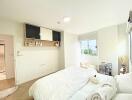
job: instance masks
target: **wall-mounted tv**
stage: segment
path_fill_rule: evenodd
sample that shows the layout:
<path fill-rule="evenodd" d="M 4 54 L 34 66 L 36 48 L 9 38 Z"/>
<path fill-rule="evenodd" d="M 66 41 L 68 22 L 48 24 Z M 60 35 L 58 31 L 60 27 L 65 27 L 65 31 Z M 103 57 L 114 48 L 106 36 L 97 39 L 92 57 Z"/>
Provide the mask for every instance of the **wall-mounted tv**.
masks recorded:
<path fill-rule="evenodd" d="M 28 24 L 25 24 L 26 30 L 26 38 L 39 39 L 40 39 L 40 27 Z"/>

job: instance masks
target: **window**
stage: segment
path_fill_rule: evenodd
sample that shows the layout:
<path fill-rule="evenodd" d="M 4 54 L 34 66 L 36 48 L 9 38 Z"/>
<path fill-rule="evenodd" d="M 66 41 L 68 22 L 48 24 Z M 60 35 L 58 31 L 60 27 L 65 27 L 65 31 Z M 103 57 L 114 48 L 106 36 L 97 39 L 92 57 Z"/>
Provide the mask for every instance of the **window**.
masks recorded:
<path fill-rule="evenodd" d="M 81 50 L 81 54 L 89 55 L 96 56 L 97 54 L 97 49 L 96 40 L 83 40 L 85 41 L 81 41 L 80 44 Z"/>

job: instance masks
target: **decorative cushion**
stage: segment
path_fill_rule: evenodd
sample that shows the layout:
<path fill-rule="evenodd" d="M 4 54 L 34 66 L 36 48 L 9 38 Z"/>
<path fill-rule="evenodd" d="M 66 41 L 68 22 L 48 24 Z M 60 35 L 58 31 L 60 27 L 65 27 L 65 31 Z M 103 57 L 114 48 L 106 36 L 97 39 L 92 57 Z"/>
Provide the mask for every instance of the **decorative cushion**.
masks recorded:
<path fill-rule="evenodd" d="M 89 81 L 95 84 L 98 84 L 99 82 L 99 81 L 96 76 L 96 75 L 91 77 L 90 76 Z"/>
<path fill-rule="evenodd" d="M 85 69 L 89 68 L 93 68 L 97 70 L 97 66 L 95 65 L 94 65 L 87 63 L 81 63 L 81 67 L 83 68 L 87 68 Z"/>
<path fill-rule="evenodd" d="M 123 93 L 119 93 L 111 100 L 132 100 L 132 94 Z"/>
<path fill-rule="evenodd" d="M 117 84 L 118 92 L 125 93 L 132 93 L 132 72 L 130 73 L 120 75 L 116 75 L 115 77 Z"/>

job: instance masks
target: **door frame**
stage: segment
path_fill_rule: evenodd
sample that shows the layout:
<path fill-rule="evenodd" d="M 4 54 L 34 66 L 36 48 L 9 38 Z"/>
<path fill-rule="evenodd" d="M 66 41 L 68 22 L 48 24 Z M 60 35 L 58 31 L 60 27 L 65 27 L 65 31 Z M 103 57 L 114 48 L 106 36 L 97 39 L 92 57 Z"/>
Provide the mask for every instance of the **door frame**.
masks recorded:
<path fill-rule="evenodd" d="M 15 78 L 16 80 L 15 73 L 15 62 L 14 58 L 15 60 L 14 49 L 14 37 L 11 35 L 6 35 L 0 34 L 0 40 L 4 41 L 5 47 L 5 62 L 6 66 L 5 64 L 6 75 L 6 79 Z"/>
<path fill-rule="evenodd" d="M 0 40 L 0 45 L 3 45 L 4 47 L 4 63 L 5 65 L 5 45 L 3 41 L 1 42 Z M 4 66 L 4 67 L 5 67 L 6 66 Z"/>

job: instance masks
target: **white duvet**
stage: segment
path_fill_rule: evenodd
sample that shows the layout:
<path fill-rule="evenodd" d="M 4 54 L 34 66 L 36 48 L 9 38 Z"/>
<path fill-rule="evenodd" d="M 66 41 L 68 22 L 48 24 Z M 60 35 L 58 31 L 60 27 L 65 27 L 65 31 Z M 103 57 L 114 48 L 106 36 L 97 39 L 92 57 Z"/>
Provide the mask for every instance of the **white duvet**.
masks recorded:
<path fill-rule="evenodd" d="M 111 100 L 115 95 L 117 90 L 116 86 L 116 82 L 112 76 L 109 76 L 97 73 L 96 76 L 96 77 L 99 82 L 98 84 L 95 84 L 91 82 L 89 82 L 83 87 L 74 94 L 70 99 L 71 100 L 93 100 L 92 98 L 93 94 L 99 93 L 102 98 L 101 100 Z M 108 99 L 103 99 L 106 98 Z M 97 98 L 96 100 L 98 100 Z"/>
<path fill-rule="evenodd" d="M 50 75 L 38 80 L 38 81 L 33 84 L 29 90 L 29 95 L 32 96 L 33 96 L 34 100 L 70 100 L 71 97 L 78 91 L 83 87 L 85 86 L 91 76 L 95 75 L 97 73 L 96 70 L 95 70 L 91 68 L 86 69 L 79 67 L 71 67 L 73 68 L 68 68 L 60 71 L 56 73 Z"/>

